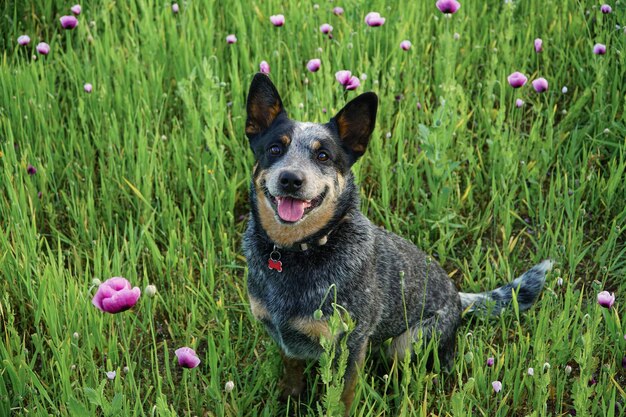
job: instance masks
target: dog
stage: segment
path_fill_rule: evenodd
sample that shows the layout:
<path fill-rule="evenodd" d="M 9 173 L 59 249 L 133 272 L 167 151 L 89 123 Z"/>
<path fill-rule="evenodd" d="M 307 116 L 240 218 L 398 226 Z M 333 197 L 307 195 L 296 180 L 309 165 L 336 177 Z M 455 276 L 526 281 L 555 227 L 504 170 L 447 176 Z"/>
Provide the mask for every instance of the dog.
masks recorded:
<path fill-rule="evenodd" d="M 373 92 L 363 93 L 345 105 L 328 123 L 322 124 L 295 121 L 289 118 L 276 88 L 267 75 L 259 73 L 254 76 L 248 93 L 245 132 L 255 159 L 250 189 L 251 212 L 242 243 L 248 266 L 247 283 L 251 313 L 263 324 L 282 352 L 284 375 L 279 384 L 283 397 L 300 395 L 305 386 L 304 372 L 307 360 L 318 359 L 323 351 L 319 339 L 332 337 L 326 317 L 332 315 L 334 302 L 346 310 L 355 325 L 346 337 L 348 356 L 341 399 L 348 416 L 353 401 L 358 372 L 370 345 L 375 347 L 388 342 L 390 354 L 402 358 L 410 352 L 417 337 L 438 338 L 437 354 L 441 364 L 451 368 L 454 359 L 456 335 L 463 311 L 486 310 L 496 314 L 509 305 L 516 290 L 519 310 L 526 310 L 533 304 L 543 287 L 546 273 L 553 267 L 550 260 L 543 261 L 513 281 L 495 290 L 477 294 L 459 293 L 452 281 L 440 266 L 412 243 L 371 223 L 359 210 L 360 200 L 351 167 L 365 152 L 376 122 L 378 98 Z M 335 292 L 333 297 L 327 296 L 331 287 Z"/>

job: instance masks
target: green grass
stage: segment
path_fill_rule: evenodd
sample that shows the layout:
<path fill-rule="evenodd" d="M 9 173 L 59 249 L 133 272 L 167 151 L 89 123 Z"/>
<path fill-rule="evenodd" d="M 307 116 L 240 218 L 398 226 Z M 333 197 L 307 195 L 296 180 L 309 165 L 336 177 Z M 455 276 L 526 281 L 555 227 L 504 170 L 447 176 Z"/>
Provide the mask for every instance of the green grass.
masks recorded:
<path fill-rule="evenodd" d="M 444 18 L 431 1 L 393 2 L 347 0 L 340 2 L 288 2 L 182 1 L 179 15 L 172 14 L 169 3 L 155 0 L 85 1 L 78 28 L 64 32 L 57 21 L 74 4 L 53 0 L 2 1 L 0 16 L 0 416 L 13 415 L 151 415 L 264 416 L 289 415 L 295 406 L 278 403 L 276 385 L 281 371 L 278 349 L 248 311 L 245 263 L 240 247 L 248 209 L 247 191 L 252 159 L 244 133 L 246 91 L 260 61 L 265 59 L 292 118 L 324 122 L 359 92 L 376 91 L 381 101 L 376 128 L 368 151 L 354 169 L 362 187 L 362 210 L 375 222 L 413 241 L 442 263 L 461 290 L 477 291 L 495 287 L 548 256 L 558 262 L 537 305 L 525 313 L 509 312 L 496 319 L 467 318 L 458 334 L 456 366 L 451 374 L 426 372 L 423 362 L 393 364 L 372 350 L 357 386 L 354 416 L 562 416 L 574 408 L 579 416 L 618 416 L 626 405 L 625 326 L 626 228 L 626 33 L 615 24 L 626 24 L 626 6 L 612 2 L 613 14 L 603 15 L 595 1 L 466 1 L 451 19 Z M 115 316 L 103 314 L 91 305 L 95 278 L 102 279 L 122 275 L 141 288 L 154 283 L 159 291 L 155 298 L 142 297 L 132 310 Z M 336 383 L 323 368 L 309 377 L 309 395 L 298 405 L 297 415 L 322 415 L 333 407 Z M 537 95 L 529 84 L 516 91 L 505 80 L 514 70 L 550 81 L 549 92 Z M 177 366 L 173 351 L 184 344 L 196 348 L 203 363 L 188 371 Z M 368 75 L 356 92 L 344 92 L 333 77 L 341 68 Z M 368 11 L 379 11 L 387 20 L 383 27 L 369 28 L 362 21 Z M 604 310 L 594 300 L 601 289 L 615 291 L 616 303 Z M 51 55 L 31 59 L 40 40 L 51 44 Z M 309 73 L 304 66 L 311 57 L 323 60 L 319 73 Z M 285 27 L 272 27 L 269 15 L 285 14 Z M 317 30 L 326 21 L 334 27 L 332 41 Z M 33 39 L 29 46 L 19 48 L 15 39 L 25 33 Z M 595 42 L 607 44 L 606 56 L 592 54 Z M 544 53 L 534 53 L 534 38 L 544 38 Z M 502 380 L 503 390 L 495 395 L 490 382 Z M 407 53 L 398 47 L 405 38 L 414 44 Z M 330 12 L 338 4 L 346 10 L 341 18 Z M 225 36 L 235 33 L 239 42 L 227 46 Z M 115 381 L 107 380 L 105 371 L 117 370 Z M 82 90 L 86 81 L 95 87 L 90 95 Z M 228 394 L 223 386 L 232 379 L 235 389 Z M 29 163 L 38 169 L 35 175 L 26 174 Z M 527 102 L 521 109 L 514 106 L 517 97 Z M 484 364 L 489 356 L 496 358 L 493 368 Z"/>

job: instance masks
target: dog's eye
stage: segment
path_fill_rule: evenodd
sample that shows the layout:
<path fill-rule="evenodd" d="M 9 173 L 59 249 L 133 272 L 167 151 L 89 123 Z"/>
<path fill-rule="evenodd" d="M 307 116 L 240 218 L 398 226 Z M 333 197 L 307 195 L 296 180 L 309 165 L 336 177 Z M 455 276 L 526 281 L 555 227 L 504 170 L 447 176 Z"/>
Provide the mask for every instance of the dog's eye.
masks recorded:
<path fill-rule="evenodd" d="M 328 160 L 329 158 L 329 154 L 325 151 L 320 151 L 319 153 L 318 151 L 317 158 L 318 160 L 324 162 Z"/>
<path fill-rule="evenodd" d="M 282 151 L 281 147 L 277 145 L 273 145 L 269 148 L 268 152 L 269 150 L 270 155 L 274 156 L 278 156 L 281 155 Z"/>

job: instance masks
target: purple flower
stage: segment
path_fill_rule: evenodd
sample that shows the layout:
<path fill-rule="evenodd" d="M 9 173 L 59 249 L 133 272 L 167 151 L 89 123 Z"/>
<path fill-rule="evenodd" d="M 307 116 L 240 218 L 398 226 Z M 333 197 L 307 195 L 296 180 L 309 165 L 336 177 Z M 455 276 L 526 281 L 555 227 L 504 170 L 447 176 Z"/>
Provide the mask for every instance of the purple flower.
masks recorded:
<path fill-rule="evenodd" d="M 116 313 L 124 311 L 129 309 L 135 305 L 141 294 L 141 290 L 137 287 L 131 288 L 130 282 L 126 279 L 122 277 L 113 277 L 100 284 L 97 291 L 92 300 L 92 304 L 103 312 Z"/>
<path fill-rule="evenodd" d="M 541 38 L 536 38 L 534 41 L 534 46 L 535 50 L 537 53 L 541 53 L 543 50 L 543 42 Z"/>
<path fill-rule="evenodd" d="M 270 20 L 273 25 L 277 27 L 283 26 L 285 22 L 285 18 L 284 15 L 280 14 L 278 15 L 274 15 L 270 16 Z"/>
<path fill-rule="evenodd" d="M 520 108 L 524 105 L 524 101 L 523 100 L 518 98 L 515 103 L 516 107 Z"/>
<path fill-rule="evenodd" d="M 321 60 L 319 59 L 310 59 L 306 65 L 307 69 L 311 72 L 315 72 L 319 70 L 321 65 Z"/>
<path fill-rule="evenodd" d="M 177 3 L 173 3 L 171 7 L 173 13 L 175 13 L 175 14 L 179 12 L 179 5 Z"/>
<path fill-rule="evenodd" d="M 593 53 L 597 55 L 604 55 L 606 52 L 606 45 L 598 43 L 594 45 L 593 49 Z"/>
<path fill-rule="evenodd" d="M 515 73 L 510 74 L 507 79 L 509 83 L 513 88 L 517 88 L 521 87 L 526 84 L 527 80 L 526 76 L 520 72 L 513 72 Z"/>
<path fill-rule="evenodd" d="M 37 169 L 33 166 L 30 163 L 27 168 L 27 173 L 32 176 L 36 174 L 37 173 Z"/>
<path fill-rule="evenodd" d="M 597 297 L 597 301 L 599 305 L 605 308 L 609 308 L 613 306 L 615 299 L 614 293 L 610 293 L 607 291 L 603 291 L 599 293 Z"/>
<path fill-rule="evenodd" d="M 493 357 L 489 357 L 486 362 L 486 364 L 488 367 L 492 367 L 494 364 L 494 359 Z"/>
<path fill-rule="evenodd" d="M 84 91 L 87 93 L 91 93 L 93 88 L 92 84 L 88 83 L 85 83 L 84 86 Z"/>
<path fill-rule="evenodd" d="M 237 42 L 237 39 L 235 35 L 233 34 L 231 34 L 226 37 L 226 42 L 229 44 L 233 44 Z"/>
<path fill-rule="evenodd" d="M 344 11 L 345 10 L 341 7 L 334 7 L 333 9 L 333 13 L 338 16 L 339 16 L 343 15 Z"/>
<path fill-rule="evenodd" d="M 400 43 L 401 50 L 402 49 L 408 51 L 411 47 L 412 45 L 410 41 L 409 40 L 405 40 Z"/>
<path fill-rule="evenodd" d="M 352 76 L 351 71 L 347 70 L 343 70 L 336 72 L 335 76 L 338 82 L 343 85 L 347 85 L 350 80 Z"/>
<path fill-rule="evenodd" d="M 386 19 L 380 16 L 380 14 L 376 12 L 371 12 L 366 15 L 365 20 L 364 18 L 365 22 L 368 26 L 375 27 L 382 26 L 385 22 Z"/>
<path fill-rule="evenodd" d="M 502 387 L 502 383 L 499 381 L 493 381 L 492 384 L 493 389 L 495 393 L 497 393 L 501 391 Z"/>
<path fill-rule="evenodd" d="M 535 91 L 539 93 L 544 92 L 548 90 L 548 82 L 544 77 L 543 79 L 542 77 L 532 81 L 533 89 L 534 87 Z"/>
<path fill-rule="evenodd" d="M 612 11 L 612 9 L 610 5 L 606 4 L 603 4 L 600 9 L 602 13 L 607 14 L 611 13 Z"/>
<path fill-rule="evenodd" d="M 269 64 L 265 61 L 261 61 L 260 66 L 259 64 L 259 69 L 261 73 L 268 74 L 270 73 L 270 68 Z"/>
<path fill-rule="evenodd" d="M 416 103 L 416 107 L 418 111 L 422 109 L 422 105 L 419 101 Z"/>
<path fill-rule="evenodd" d="M 345 86 L 346 90 L 354 90 L 360 86 L 360 81 L 358 77 L 354 76 L 352 76 L 349 81 Z"/>
<path fill-rule="evenodd" d="M 106 375 L 109 380 L 114 380 L 116 376 L 116 371 L 108 371 L 107 370 Z"/>
<path fill-rule="evenodd" d="M 333 28 L 330 24 L 326 23 L 325 23 L 320 26 L 320 31 L 324 34 L 329 34 L 331 31 L 332 33 Z"/>
<path fill-rule="evenodd" d="M 41 54 L 44 55 L 48 55 L 50 51 L 50 47 L 47 43 L 43 42 L 40 42 L 36 47 L 37 51 Z"/>
<path fill-rule="evenodd" d="M 70 30 L 75 28 L 78 24 L 78 19 L 74 16 L 69 15 L 71 16 L 62 16 L 60 19 L 61 25 L 64 29 L 68 29 Z"/>
<path fill-rule="evenodd" d="M 80 15 L 82 9 L 80 5 L 78 4 L 77 4 L 73 6 L 69 9 L 71 10 L 73 14 L 78 15 Z"/>
<path fill-rule="evenodd" d="M 461 6 L 461 5 L 458 1 L 454 0 L 439 0 L 436 2 L 436 6 L 442 13 L 447 14 L 452 14 L 456 13 Z"/>
<path fill-rule="evenodd" d="M 181 347 L 175 351 L 175 355 L 177 356 L 179 365 L 186 368 L 194 368 L 198 366 L 201 362 L 194 350 L 188 347 Z"/>
<path fill-rule="evenodd" d="M 29 44 L 31 40 L 29 36 L 25 35 L 20 35 L 17 40 L 19 45 L 24 46 L 28 45 Z"/>

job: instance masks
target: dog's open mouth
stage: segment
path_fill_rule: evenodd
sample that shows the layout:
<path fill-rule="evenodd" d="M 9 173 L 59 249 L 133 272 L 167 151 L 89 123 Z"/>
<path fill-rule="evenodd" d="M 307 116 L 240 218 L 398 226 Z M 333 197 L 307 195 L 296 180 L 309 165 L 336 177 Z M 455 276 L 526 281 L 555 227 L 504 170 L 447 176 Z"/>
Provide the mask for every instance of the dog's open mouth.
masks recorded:
<path fill-rule="evenodd" d="M 303 200 L 288 196 L 272 196 L 266 188 L 265 193 L 273 205 L 279 218 L 284 222 L 293 223 L 300 221 L 311 211 L 320 206 L 327 192 L 325 191 L 317 197 L 311 200 Z"/>

